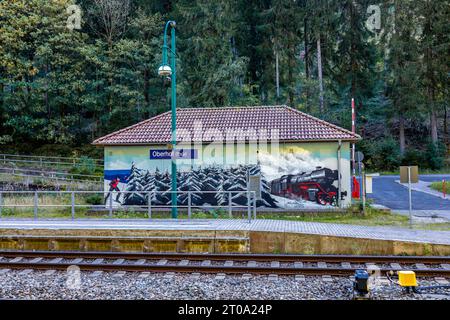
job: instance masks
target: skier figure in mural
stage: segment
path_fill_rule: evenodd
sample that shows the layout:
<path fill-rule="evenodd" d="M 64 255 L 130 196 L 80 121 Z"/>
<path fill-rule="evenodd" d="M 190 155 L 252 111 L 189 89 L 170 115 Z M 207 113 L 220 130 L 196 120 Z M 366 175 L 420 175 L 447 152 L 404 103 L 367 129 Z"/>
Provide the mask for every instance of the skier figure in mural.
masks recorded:
<path fill-rule="evenodd" d="M 112 193 L 113 191 L 117 191 L 116 202 L 119 202 L 119 198 L 121 193 L 120 194 L 120 190 L 118 187 L 119 181 L 120 183 L 120 179 L 121 178 L 117 177 L 111 181 L 109 185 L 110 186 L 108 194 L 105 199 L 105 205 L 110 195 L 112 198 Z"/>

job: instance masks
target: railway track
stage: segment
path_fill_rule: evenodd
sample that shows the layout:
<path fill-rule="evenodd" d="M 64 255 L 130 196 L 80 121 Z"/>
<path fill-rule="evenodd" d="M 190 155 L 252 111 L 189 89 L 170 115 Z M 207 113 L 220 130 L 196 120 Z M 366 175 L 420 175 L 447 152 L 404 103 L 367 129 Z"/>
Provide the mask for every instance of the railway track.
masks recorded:
<path fill-rule="evenodd" d="M 450 277 L 450 257 L 423 256 L 364 256 L 342 255 L 281 255 L 259 254 L 204 254 L 172 253 L 126 253 L 104 252 L 42 251 L 0 251 L 0 269 L 62 270 L 66 270 L 70 266 L 77 265 L 81 270 L 90 271 L 166 272 L 201 273 L 244 274 L 308 275 L 323 275 L 346 276 L 353 275 L 356 269 L 377 268 L 382 275 L 387 272 L 399 270 L 413 270 L 419 276 L 429 276 Z"/>

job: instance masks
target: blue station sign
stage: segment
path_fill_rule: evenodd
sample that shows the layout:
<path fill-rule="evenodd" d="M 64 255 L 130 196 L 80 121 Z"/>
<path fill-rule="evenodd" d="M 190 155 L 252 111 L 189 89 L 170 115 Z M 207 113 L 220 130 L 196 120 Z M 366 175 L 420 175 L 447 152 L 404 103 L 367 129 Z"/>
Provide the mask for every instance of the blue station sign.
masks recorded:
<path fill-rule="evenodd" d="M 154 150 L 156 149 L 151 149 L 150 152 L 150 159 L 153 160 L 161 160 L 168 159 L 166 160 L 175 159 L 197 159 L 198 157 L 198 153 L 196 149 L 178 149 L 174 150 L 160 149 Z"/>

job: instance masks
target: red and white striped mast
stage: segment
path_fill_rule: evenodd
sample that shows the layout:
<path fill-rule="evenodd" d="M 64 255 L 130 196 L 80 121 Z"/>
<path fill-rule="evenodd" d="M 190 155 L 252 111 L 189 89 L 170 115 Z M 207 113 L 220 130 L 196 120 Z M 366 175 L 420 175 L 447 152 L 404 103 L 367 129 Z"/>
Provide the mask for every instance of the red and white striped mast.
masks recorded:
<path fill-rule="evenodd" d="M 356 134 L 355 117 L 355 106 L 354 99 L 353 97 L 351 101 L 352 113 L 352 133 Z M 355 144 L 353 141 L 352 148 L 352 160 L 353 176 L 357 175 L 356 174 L 355 155 Z"/>

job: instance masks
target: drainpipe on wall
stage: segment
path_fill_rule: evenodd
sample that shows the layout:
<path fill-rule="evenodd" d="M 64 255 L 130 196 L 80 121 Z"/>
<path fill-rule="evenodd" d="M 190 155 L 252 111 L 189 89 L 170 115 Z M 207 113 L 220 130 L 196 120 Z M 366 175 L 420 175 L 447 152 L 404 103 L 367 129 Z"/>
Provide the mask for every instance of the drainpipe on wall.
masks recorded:
<path fill-rule="evenodd" d="M 342 141 L 340 140 L 338 140 L 337 157 L 337 161 L 338 179 L 338 200 L 337 198 L 339 208 L 342 208 L 341 191 L 341 151 Z"/>

